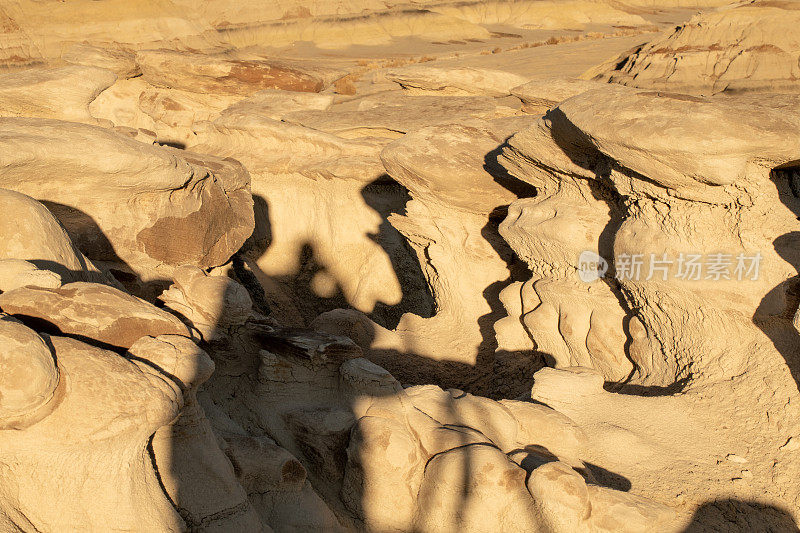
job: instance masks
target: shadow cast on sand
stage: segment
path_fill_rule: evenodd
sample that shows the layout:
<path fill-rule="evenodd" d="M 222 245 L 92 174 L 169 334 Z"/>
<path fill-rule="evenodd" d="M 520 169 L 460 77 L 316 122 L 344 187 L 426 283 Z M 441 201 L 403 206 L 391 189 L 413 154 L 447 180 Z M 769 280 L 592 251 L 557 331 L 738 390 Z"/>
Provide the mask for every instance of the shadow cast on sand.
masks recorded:
<path fill-rule="evenodd" d="M 770 505 L 765 505 L 757 502 L 733 499 L 722 499 L 710 501 L 700 506 L 693 515 L 690 524 L 684 529 L 682 533 L 715 533 L 723 531 L 727 532 L 754 533 L 790 533 L 800 531 L 797 524 L 787 510 Z"/>

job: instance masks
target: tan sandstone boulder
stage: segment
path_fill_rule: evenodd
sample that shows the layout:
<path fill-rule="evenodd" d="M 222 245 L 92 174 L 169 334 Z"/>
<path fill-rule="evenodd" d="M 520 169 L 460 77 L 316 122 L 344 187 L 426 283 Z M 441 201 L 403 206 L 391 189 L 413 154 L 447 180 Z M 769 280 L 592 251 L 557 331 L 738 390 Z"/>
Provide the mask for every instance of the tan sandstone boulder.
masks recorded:
<path fill-rule="evenodd" d="M 133 271 L 145 279 L 157 271 L 168 272 L 182 263 L 210 268 L 226 262 L 252 232 L 253 218 L 248 173 L 238 162 L 151 146 L 95 126 L 39 119 L 0 119 L 0 144 L 5 143 L 0 162 L 4 170 L 0 185 L 28 194 L 45 203 L 69 232 L 73 240 L 90 258 L 114 262 L 119 270 Z"/>
<path fill-rule="evenodd" d="M 62 225 L 44 205 L 30 197 L 12 190 L 0 189 L 0 210 L 6 215 L 0 218 L 0 232 L 4 237 L 0 243 L 0 258 L 3 262 L 4 281 L 4 286 L 1 290 L 10 290 L 15 283 L 11 278 L 31 270 L 28 264 L 37 269 L 51 272 L 63 282 L 80 281 L 93 281 L 107 284 L 110 280 L 104 275 L 74 246 Z M 52 281 L 32 284 L 47 287 L 55 285 L 54 279 L 47 274 L 36 274 L 32 275 L 49 277 Z"/>
<path fill-rule="evenodd" d="M 0 430 L 2 445 L 0 462 L 14 468 L 2 467 L 4 492 L 0 496 L 0 527 L 10 530 L 77 529 L 103 529 L 110 523 L 130 531 L 179 531 L 185 528 L 184 522 L 164 493 L 147 450 L 150 439 L 159 427 L 168 423 L 178 415 L 182 402 L 180 387 L 150 364 L 130 361 L 116 354 L 67 338 L 49 337 L 49 348 L 39 339 L 39 349 L 33 345 L 21 346 L 17 340 L 25 329 L 27 338 L 37 338 L 36 333 L 20 325 L 13 332 L 4 327 L 2 346 L 12 348 L 13 360 L 31 369 L 37 360 L 49 360 L 48 378 L 4 373 L 3 379 L 24 380 L 28 384 L 18 392 L 28 397 L 54 398 L 42 408 L 28 414 L 37 418 L 38 423 L 14 431 Z M 10 398 L 5 395 L 12 390 L 4 384 L 3 409 Z M 23 396 L 19 396 L 15 403 L 22 405 Z M 41 505 L 44 499 L 51 505 Z"/>

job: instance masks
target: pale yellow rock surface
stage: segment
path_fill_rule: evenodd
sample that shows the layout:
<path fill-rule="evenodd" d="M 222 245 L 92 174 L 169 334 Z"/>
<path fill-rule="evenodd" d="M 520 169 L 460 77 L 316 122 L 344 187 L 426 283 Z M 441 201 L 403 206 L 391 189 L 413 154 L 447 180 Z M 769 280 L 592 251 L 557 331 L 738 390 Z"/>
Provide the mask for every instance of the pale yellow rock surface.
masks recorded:
<path fill-rule="evenodd" d="M 533 276 L 523 294 L 520 316 L 536 344 L 560 367 L 594 367 L 575 376 L 546 369 L 536 374 L 532 397 L 564 413 L 592 433 L 589 438 L 603 450 L 601 464 L 618 463 L 610 469 L 644 486 L 665 486 L 659 468 L 642 467 L 647 461 L 658 464 L 673 456 L 672 466 L 701 486 L 714 486 L 715 471 L 693 468 L 721 449 L 735 449 L 754 422 L 736 405 L 757 402 L 755 409 L 792 424 L 793 411 L 774 397 L 794 397 L 797 389 L 789 371 L 796 369 L 792 352 L 796 337 L 786 291 L 787 281 L 796 275 L 792 235 L 797 224 L 795 139 L 796 99 L 793 95 L 706 99 L 608 86 L 574 96 L 547 113 L 535 126 L 511 138 L 500 160 L 511 172 L 538 187 L 537 198 L 515 201 L 499 231 L 530 266 Z M 677 260 L 695 254 L 714 257 L 718 252 L 731 259 L 730 271 L 717 279 L 712 268 L 695 277 L 679 276 Z M 748 450 L 762 463 L 787 439 L 777 427 L 748 442 Z M 604 256 L 610 268 L 585 281 L 579 278 L 582 251 Z M 602 390 L 603 381 L 624 381 L 617 389 L 623 391 L 629 386 L 668 393 L 654 398 L 612 394 Z M 736 272 L 737 258 L 759 255 L 759 275 Z M 643 261 L 640 274 L 631 275 L 619 260 L 637 254 Z M 714 422 L 734 410 L 741 414 L 734 424 L 720 426 Z M 673 259 L 666 272 L 649 270 L 665 257 Z M 615 449 L 625 441 L 629 457 L 623 460 Z"/>
<path fill-rule="evenodd" d="M 424 383 L 427 375 L 433 374 L 449 386 L 467 388 L 486 394 L 497 387 L 523 392 L 526 388 L 524 375 L 538 368 L 539 358 L 532 356 L 530 343 L 522 350 L 496 355 L 497 341 L 488 338 L 484 328 L 502 315 L 498 293 L 518 276 L 522 267 L 497 233 L 497 225 L 506 205 L 518 198 L 533 193 L 533 189 L 508 177 L 493 158 L 507 135 L 524 126 L 515 119 L 499 119 L 495 122 L 466 120 L 462 123 L 428 127 L 407 135 L 385 147 L 380 156 L 388 173 L 407 188 L 411 196 L 403 214 L 392 214 L 388 221 L 408 240 L 422 268 L 421 272 L 434 300 L 435 316 L 422 316 L 416 311 L 405 313 L 391 331 L 376 324 L 371 325 L 354 314 L 326 314 L 316 318 L 315 326 L 330 332 L 351 335 L 374 359 L 405 382 Z"/>
<path fill-rule="evenodd" d="M 544 29 L 566 28 L 571 29 L 581 28 L 588 24 L 605 24 L 633 26 L 646 24 L 646 21 L 624 5 L 601 1 L 565 0 L 546 1 L 524 0 L 515 1 L 503 0 L 491 0 L 483 2 L 436 2 L 430 9 L 478 24 L 507 24 L 514 27 Z"/>
<path fill-rule="evenodd" d="M 188 12 L 184 6 L 171 2 L 112 0 L 101 4 L 88 0 L 73 2 L 68 5 L 60 2 L 29 0 L 7 0 L 1 6 L 5 23 L 2 32 L 4 49 L 8 47 L 8 56 L 6 60 L 11 66 L 26 61 L 59 58 L 74 43 L 104 44 L 114 42 L 130 46 L 156 47 L 160 44 L 182 47 L 206 47 L 215 42 L 210 25 Z"/>
<path fill-rule="evenodd" d="M 74 65 L 40 70 L 29 70 L 0 74 L 0 116 L 9 117 L 30 117 L 49 118 L 94 124 L 99 122 L 91 116 L 88 106 L 101 92 L 109 87 L 116 81 L 117 77 L 112 71 L 100 68 Z"/>
<path fill-rule="evenodd" d="M 506 110 L 494 103 L 490 98 L 472 97 L 410 96 L 391 92 L 368 96 L 360 100 L 356 109 L 321 111 L 300 111 L 286 114 L 281 118 L 286 122 L 293 123 L 346 138 L 373 137 L 399 138 L 404 134 L 430 126 L 451 121 L 454 113 L 461 113 L 463 117 L 492 118 L 498 115 L 506 114 Z"/>
<path fill-rule="evenodd" d="M 201 123 L 196 126 L 196 143 L 191 150 L 215 153 L 240 159 L 252 175 L 252 190 L 256 203 L 257 228 L 247 252 L 251 267 L 276 307 L 296 325 L 308 324 L 318 313 L 340 306 L 344 301 L 365 312 L 373 312 L 377 307 L 397 305 L 409 293 L 409 305 L 425 313 L 425 287 L 399 284 L 404 273 L 392 263 L 411 264 L 406 268 L 413 269 L 413 260 L 400 236 L 382 220 L 383 213 L 403 207 L 405 192 L 384 178 L 385 170 L 379 159 L 380 150 L 387 141 L 374 139 L 344 139 L 329 133 L 270 119 L 249 110 L 245 113 L 225 113 L 213 123 Z M 343 205 L 351 206 L 348 217 L 337 216 Z M 330 303 L 315 304 L 316 299 L 333 299 Z"/>
<path fill-rule="evenodd" d="M 62 282 L 79 281 L 88 281 L 107 282 L 108 280 L 73 244 L 64 228 L 46 207 L 29 196 L 10 190 L 0 189 L 0 209 L 6 215 L 0 218 L 0 230 L 4 236 L 0 250 L 0 257 L 4 261 L 25 261 L 39 270 L 53 272 Z"/>
<path fill-rule="evenodd" d="M 109 70 L 115 73 L 119 79 L 127 79 L 140 75 L 141 71 L 136 63 L 136 56 L 132 49 L 114 42 L 109 42 L 102 45 L 91 45 L 87 43 L 76 43 L 68 47 L 62 55 L 62 59 L 71 64 L 97 67 Z"/>
<path fill-rule="evenodd" d="M 189 336 L 188 330 L 176 317 L 119 290 L 105 285 L 77 282 L 63 285 L 57 288 L 23 287 L 0 294 L 0 310 L 24 321 L 32 321 L 43 330 L 55 334 L 74 335 L 80 338 L 86 338 L 119 348 L 128 348 L 140 338 L 146 335 L 154 336 L 169 334 Z"/>
<path fill-rule="evenodd" d="M 31 285 L 46 288 L 56 288 L 62 285 L 61 276 L 55 272 L 38 268 L 33 263 L 20 259 L 0 259 L 0 291 L 5 292 L 18 288 Z"/>
<path fill-rule="evenodd" d="M 323 111 L 329 109 L 334 101 L 334 95 L 313 93 L 276 89 L 267 89 L 253 94 L 249 97 L 239 101 L 225 109 L 222 114 L 226 116 L 244 116 L 251 114 L 279 120 L 284 116 L 295 111 L 308 111 L 312 110 Z"/>
<path fill-rule="evenodd" d="M 511 89 L 511 94 L 522 101 L 524 112 L 541 116 L 546 110 L 571 97 L 597 87 L 600 83 L 572 78 L 543 78 L 533 80 Z"/>
<path fill-rule="evenodd" d="M 169 309 L 188 319 L 206 338 L 212 337 L 216 329 L 224 329 L 243 325 L 249 317 L 253 307 L 253 303 L 250 296 L 244 287 L 226 276 L 220 275 L 207 276 L 201 269 L 191 266 L 184 266 L 175 271 L 175 284 L 158 297 Z"/>
<path fill-rule="evenodd" d="M 55 405 L 45 414 L 38 414 L 39 422 L 15 431 L 2 430 L 2 462 L 4 466 L 3 527 L 11 531 L 32 531 L 46 529 L 98 529 L 109 523 L 131 531 L 179 531 L 186 526 L 163 492 L 147 451 L 148 441 L 157 428 L 168 423 L 178 415 L 182 401 L 179 387 L 148 364 L 132 362 L 114 353 L 67 338 L 49 337 L 49 355 L 58 365 Z M 17 357 L 31 356 L 32 352 L 16 351 Z M 51 505 L 41 505 L 44 497 Z"/>
<path fill-rule="evenodd" d="M 233 466 L 219 445 L 211 425 L 197 401 L 197 390 L 213 373 L 214 365 L 209 356 L 188 338 L 175 335 L 155 335 L 141 338 L 127 350 L 130 357 L 148 360 L 181 385 L 184 403 L 180 416 L 170 424 L 159 429 L 152 438 L 153 459 L 160 471 L 170 473 L 161 478 L 165 491 L 175 504 L 188 528 L 227 529 L 239 529 L 243 531 L 268 531 L 247 496 L 244 487 L 239 483 Z"/>
<path fill-rule="evenodd" d="M 47 202 L 51 209 L 89 257 L 124 265 L 146 277 L 187 263 L 210 268 L 225 263 L 252 231 L 252 200 L 249 190 L 249 174 L 238 162 L 211 157 L 180 153 L 167 148 L 150 146 L 97 127 L 42 119 L 0 119 L 1 141 L 14 150 L 4 149 L 1 163 L 5 168 L 0 184 Z"/>
<path fill-rule="evenodd" d="M 281 89 L 302 92 L 320 92 L 325 86 L 324 77 L 299 69 L 296 64 L 273 60 L 250 61 L 236 58 L 203 54 L 190 54 L 167 50 L 150 50 L 137 53 L 136 60 L 145 80 L 155 86 L 188 90 L 247 96 L 257 91 L 267 89 Z"/>
<path fill-rule="evenodd" d="M 607 64 L 587 72 L 585 76 L 636 87 L 695 94 L 711 95 L 722 92 L 738 92 L 747 91 L 796 93 L 798 89 L 797 79 L 800 75 L 800 40 L 795 29 L 800 22 L 800 10 L 796 3 L 765 0 L 742 3 L 695 16 L 688 22 Z"/>
<path fill-rule="evenodd" d="M 450 124 L 418 129 L 386 147 L 380 155 L 390 175 L 406 187 L 414 199 L 427 203 L 448 204 L 454 208 L 473 213 L 490 214 L 498 205 L 509 204 L 519 197 L 511 190 L 518 186 L 518 182 L 493 175 L 500 171 L 500 167 L 491 161 L 490 156 L 504 141 L 503 132 L 489 122 L 476 120 L 458 124 Z M 440 157 L 430 157 L 438 153 Z M 481 156 L 487 159 L 481 162 Z"/>
<path fill-rule="evenodd" d="M 36 422 L 52 409 L 59 399 L 53 397 L 57 394 L 59 374 L 51 351 L 42 338 L 18 321 L 5 315 L 0 318 L 0 329 L 3 339 L 2 359 L 4 372 L 2 382 L 2 405 L 0 409 L 3 418 L 2 429 L 20 429 Z"/>
<path fill-rule="evenodd" d="M 393 69 L 386 72 L 386 77 L 413 94 L 475 95 L 483 95 L 495 97 L 508 96 L 512 88 L 523 84 L 527 81 L 524 77 L 507 72 L 484 69 L 466 68 L 458 68 L 448 69 L 419 65 L 398 69 Z"/>
<path fill-rule="evenodd" d="M 795 7 L 791 2 L 703 0 L 459 0 L 97 1 L 0 0 L 0 136 L 0 531 L 483 532 L 491 531 L 596 532 L 795 531 L 800 517 L 800 410 L 800 320 L 797 273 L 800 269 L 800 118 L 796 93 Z M 687 257 L 703 262 L 696 280 L 685 276 Z M 738 266 L 757 257 L 757 275 Z"/>

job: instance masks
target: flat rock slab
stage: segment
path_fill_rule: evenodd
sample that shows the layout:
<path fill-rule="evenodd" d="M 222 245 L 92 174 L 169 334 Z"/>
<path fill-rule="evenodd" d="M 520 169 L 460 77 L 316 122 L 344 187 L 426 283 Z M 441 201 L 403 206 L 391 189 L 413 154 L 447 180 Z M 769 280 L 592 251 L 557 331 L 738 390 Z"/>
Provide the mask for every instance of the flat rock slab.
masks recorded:
<path fill-rule="evenodd" d="M 389 94 L 366 98 L 360 102 L 357 109 L 332 109 L 325 111 L 305 111 L 289 113 L 282 117 L 284 121 L 346 137 L 360 137 L 373 136 L 396 137 L 414 130 L 452 120 L 453 116 L 485 118 L 494 118 L 498 105 L 489 97 L 461 96 L 446 97 L 440 96 L 405 96 L 401 94 L 387 93 Z"/>
<path fill-rule="evenodd" d="M 327 110 L 334 102 L 334 94 L 321 94 L 273 89 L 268 89 L 256 93 L 245 99 L 239 101 L 225 109 L 222 114 L 227 116 L 234 115 L 244 115 L 251 114 L 279 120 L 286 114 L 297 111 L 307 111 L 311 110 L 320 111 Z"/>
<path fill-rule="evenodd" d="M 497 133 L 490 122 L 475 120 L 459 124 L 451 124 L 428 127 L 408 134 L 387 146 L 380 156 L 389 174 L 408 189 L 413 197 L 424 201 L 442 204 L 473 212 L 488 214 L 500 205 L 507 205 L 519 197 L 513 190 L 518 181 L 505 175 L 493 156 L 506 139 Z"/>
<path fill-rule="evenodd" d="M 94 124 L 100 123 L 89 112 L 88 106 L 101 92 L 112 85 L 118 79 L 115 73 L 107 69 L 80 65 L 69 65 L 61 67 L 25 70 L 0 74 L 0 116 L 17 117 L 21 116 L 59 119 Z"/>
<path fill-rule="evenodd" d="M 413 65 L 407 67 L 392 69 L 385 74 L 388 79 L 413 92 L 436 93 L 450 95 L 483 95 L 495 97 L 509 96 L 511 89 L 528 81 L 526 77 L 505 71 L 471 67 L 440 67 L 421 65 Z"/>
<path fill-rule="evenodd" d="M 511 94 L 521 100 L 523 105 L 523 111 L 531 113 L 545 110 L 571 97 L 600 86 L 600 82 L 583 80 L 574 78 L 545 78 L 541 79 L 535 79 L 511 90 Z"/>
<path fill-rule="evenodd" d="M 118 348 L 126 349 L 143 336 L 154 336 L 169 334 L 188 336 L 189 330 L 178 318 L 140 299 L 114 288 L 99 284 L 78 282 L 66 284 L 59 288 L 22 287 L 0 294 L 0 309 L 41 331 L 48 331 L 53 334 L 72 335 Z"/>
<path fill-rule="evenodd" d="M 230 57 L 184 53 L 166 50 L 139 51 L 136 58 L 145 80 L 155 86 L 176 88 L 198 92 L 211 92 L 225 94 L 234 94 L 246 96 L 263 89 L 281 89 L 302 92 L 320 92 L 326 86 L 324 76 L 310 68 L 302 68 L 297 63 L 278 60 L 249 60 Z"/>

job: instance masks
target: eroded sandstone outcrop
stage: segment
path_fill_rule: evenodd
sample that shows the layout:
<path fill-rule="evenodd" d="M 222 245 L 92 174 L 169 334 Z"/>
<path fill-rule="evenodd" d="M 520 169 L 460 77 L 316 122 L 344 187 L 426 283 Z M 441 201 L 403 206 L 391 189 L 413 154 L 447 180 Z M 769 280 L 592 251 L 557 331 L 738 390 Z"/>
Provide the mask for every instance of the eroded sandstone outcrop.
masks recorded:
<path fill-rule="evenodd" d="M 100 284 L 77 282 L 62 285 L 56 288 L 42 288 L 34 286 L 21 287 L 0 294 L 0 307 L 4 312 L 21 320 L 38 326 L 41 331 L 92 339 L 101 343 L 118 348 L 128 348 L 142 336 L 168 334 L 190 336 L 187 328 L 178 318 L 118 289 Z"/>
<path fill-rule="evenodd" d="M 210 92 L 225 94 L 236 94 L 246 96 L 260 90 L 269 89 L 281 89 L 302 92 L 319 92 L 326 86 L 325 73 L 319 73 L 300 67 L 297 63 L 275 60 L 251 60 L 205 54 L 190 54 L 167 50 L 140 51 L 135 58 L 145 80 L 157 87 L 177 88 L 201 93 Z"/>
<path fill-rule="evenodd" d="M 496 97 L 507 96 L 511 93 L 511 88 L 524 84 L 527 80 L 522 76 L 507 72 L 472 68 L 440 68 L 421 65 L 415 65 L 398 69 L 392 69 L 385 74 L 388 79 L 395 82 L 412 94 L 476 95 L 483 95 Z"/>
<path fill-rule="evenodd" d="M 28 194 L 45 203 L 65 227 L 81 250 L 90 258 L 107 262 L 122 272 L 133 272 L 145 279 L 152 279 L 183 264 L 211 267 L 225 263 L 252 232 L 253 218 L 248 173 L 238 162 L 202 155 L 195 155 L 145 144 L 98 127 L 41 119 L 9 118 L 0 120 L 4 147 L 0 163 L 4 168 L 0 185 Z"/>
<path fill-rule="evenodd" d="M 674 513 L 662 504 L 597 485 L 592 468 L 582 462 L 592 445 L 574 422 L 548 407 L 520 401 L 495 401 L 433 386 L 403 388 L 388 371 L 362 357 L 359 349 L 345 338 L 251 323 L 216 346 L 217 376 L 207 391 L 216 408 L 226 412 L 247 431 L 267 430 L 272 437 L 302 463 L 315 488 L 344 525 L 373 531 L 398 530 L 450 531 L 455 523 L 464 531 L 481 531 L 487 525 L 486 509 L 492 509 L 491 523 L 557 531 L 638 530 L 655 527 L 672 527 Z M 576 506 L 567 494 L 574 494 L 583 505 Z M 623 525 L 617 517 L 628 516 Z"/>
<path fill-rule="evenodd" d="M 797 49 L 792 4 L 759 0 L 728 7 L 726 0 L 608 2 L 604 0 L 306 0 L 256 1 L 1 0 L 0 5 L 0 371 L 0 531 L 25 531 L 531 531 L 566 532 L 792 531 L 799 513 L 800 371 L 799 253 L 800 115 L 795 90 Z M 568 77 L 608 57 L 583 78 Z"/>
<path fill-rule="evenodd" d="M 766 1 L 748 2 L 697 15 L 686 23 L 656 39 L 586 73 L 587 76 L 635 87 L 695 94 L 711 95 L 722 92 L 736 92 L 747 91 L 796 93 L 798 89 L 797 79 L 800 75 L 800 42 L 794 29 L 800 22 L 800 11 L 795 3 Z"/>
<path fill-rule="evenodd" d="M 593 433 L 606 465 L 630 479 L 659 475 L 645 465 L 645 458 L 673 459 L 671 464 L 694 464 L 718 450 L 738 448 L 750 426 L 747 417 L 721 427 L 713 422 L 745 402 L 783 422 L 747 442 L 748 455 L 764 457 L 786 442 L 785 428 L 794 427 L 792 408 L 774 397 L 791 398 L 797 389 L 792 378 L 794 334 L 791 287 L 797 271 L 793 241 L 798 209 L 793 191 L 797 121 L 795 96 L 705 99 L 608 86 L 582 93 L 556 106 L 535 125 L 511 138 L 500 159 L 510 172 L 537 187 L 537 197 L 513 202 L 499 232 L 528 264 L 534 277 L 521 287 L 521 299 L 508 309 L 518 313 L 537 346 L 558 367 L 591 367 L 595 370 L 536 375 L 532 398 L 550 405 Z M 715 474 L 675 466 L 700 485 L 712 485 Z M 603 390 L 603 381 L 612 390 L 639 391 L 652 399 L 612 394 Z M 633 465 L 614 451 L 621 441 L 628 442 Z M 674 443 L 662 443 L 659 434 L 672 434 Z"/>
<path fill-rule="evenodd" d="M 37 286 L 44 287 L 58 286 L 62 283 L 85 281 L 111 283 L 111 278 L 102 274 L 92 262 L 85 257 L 71 241 L 65 229 L 46 207 L 29 196 L 6 189 L 0 189 L 0 209 L 6 215 L 0 218 L 0 229 L 4 237 L 0 251 L 2 266 L 4 291 L 23 286 L 23 280 L 26 275 L 35 276 Z M 41 277 L 46 277 L 50 280 L 42 283 Z M 15 281 L 21 275 L 23 279 Z"/>
<path fill-rule="evenodd" d="M 30 278 L 33 284 L 3 290 L 0 323 L 3 368 L 0 436 L 6 443 L 0 456 L 4 489 L 0 495 L 0 525 L 11 531 L 35 531 L 53 527 L 61 529 L 95 529 L 111 523 L 130 531 L 181 531 L 191 528 L 256 531 L 270 531 L 269 523 L 292 523 L 292 498 L 282 497 L 287 485 L 310 506 L 316 504 L 331 525 L 335 521 L 302 477 L 303 467 L 285 450 L 274 444 L 246 460 L 242 439 L 254 438 L 218 411 L 212 411 L 210 422 L 196 397 L 198 387 L 211 376 L 215 364 L 191 337 L 187 325 L 198 331 L 191 318 L 208 317 L 209 313 L 178 317 L 110 286 L 83 282 L 59 284 L 58 267 L 43 263 L 40 271 L 26 269 L 22 272 L 53 273 L 51 289 L 38 284 L 42 276 Z M 221 317 L 233 317 L 235 308 L 245 318 L 218 321 L 221 333 L 242 325 L 251 314 L 239 306 L 230 288 L 233 280 L 217 291 L 211 278 L 208 283 L 194 283 L 189 306 L 200 300 L 200 309 L 218 309 Z M 63 246 L 75 250 L 64 232 L 42 205 L 18 193 L 4 190 L 4 197 L 16 202 L 14 213 L 23 220 L 49 222 L 62 232 L 58 238 L 38 243 L 52 258 Z M 34 248 L 11 247 L 4 262 L 34 266 L 18 257 L 28 257 Z M 50 509 L 38 504 L 44 495 L 54 504 Z M 212 427 L 217 425 L 228 429 L 219 436 Z M 180 273 L 198 271 L 186 266 Z"/>
<path fill-rule="evenodd" d="M 316 326 L 332 332 L 338 331 L 358 340 L 373 358 L 405 382 L 419 383 L 424 375 L 437 375 L 444 383 L 486 393 L 495 386 L 525 389 L 523 374 L 530 376 L 538 363 L 529 340 L 521 350 L 505 354 L 505 340 L 496 339 L 491 325 L 503 315 L 498 294 L 524 270 L 497 233 L 497 227 L 506 205 L 533 191 L 504 174 L 494 158 L 504 139 L 531 119 L 523 117 L 485 121 L 475 120 L 420 129 L 388 145 L 380 155 L 387 172 L 408 189 L 412 199 L 405 207 L 405 212 L 391 215 L 389 221 L 409 242 L 416 254 L 436 306 L 433 318 L 406 312 L 392 332 L 354 315 L 337 311 L 320 316 L 315 322 Z M 504 353 L 496 360 L 497 349 Z"/>
<path fill-rule="evenodd" d="M 523 112 L 540 116 L 544 114 L 548 109 L 571 97 L 599 86 L 598 82 L 569 78 L 548 77 L 546 78 L 533 80 L 511 89 L 511 94 L 521 100 Z"/>
<path fill-rule="evenodd" d="M 355 110 L 351 104 L 348 108 L 323 111 L 300 111 L 286 114 L 281 117 L 284 121 L 331 133 L 343 138 L 377 137 L 398 138 L 404 134 L 430 126 L 451 121 L 454 114 L 467 118 L 471 117 L 489 119 L 514 113 L 512 108 L 498 104 L 487 96 L 461 96 L 423 95 L 409 96 L 399 91 L 389 91 L 366 96 L 357 100 Z"/>
<path fill-rule="evenodd" d="M 34 117 L 58 119 L 91 124 L 104 123 L 95 119 L 89 112 L 88 106 L 101 92 L 109 87 L 116 81 L 117 77 L 111 70 L 87 66 L 71 65 L 62 67 L 19 71 L 0 74 L 0 117 Z"/>
<path fill-rule="evenodd" d="M 700 339 L 708 336 L 650 332 L 645 310 L 658 300 L 661 314 L 667 305 L 703 309 L 701 320 L 688 322 L 685 327 L 702 327 L 703 321 L 714 321 L 716 331 L 724 331 L 734 318 L 749 330 L 759 331 L 751 321 L 767 293 L 793 272 L 770 243 L 796 223 L 789 208 L 783 208 L 783 223 L 771 216 L 772 238 L 765 226 L 765 213 L 786 202 L 772 182 L 771 170 L 793 160 L 794 116 L 783 111 L 764 121 L 770 110 L 763 106 L 761 118 L 751 118 L 741 111 L 757 103 L 752 100 L 709 101 L 608 87 L 591 91 L 564 102 L 540 120 L 538 125 L 512 138 L 504 157 L 511 172 L 538 186 L 540 196 L 514 204 L 501 230 L 538 278 L 563 280 L 560 285 L 538 281 L 533 284 L 539 298 L 530 317 L 533 332 L 553 330 L 542 322 L 550 312 L 553 326 L 558 323 L 567 346 L 599 347 L 599 343 L 565 338 L 578 332 L 592 336 L 590 307 L 578 300 L 592 301 L 591 293 L 607 293 L 601 320 L 614 320 L 617 325 L 598 328 L 621 330 L 624 315 L 632 317 L 628 333 L 634 340 L 629 353 L 642 380 L 661 380 L 664 386 L 691 373 L 696 377 L 705 371 L 678 354 L 698 353 L 697 349 L 668 348 L 653 338 Z M 731 261 L 739 254 L 761 253 L 761 275 L 755 280 L 737 280 L 731 264 L 726 278 L 691 281 L 649 275 L 650 257 L 711 253 L 723 249 Z M 586 284 L 576 276 L 580 254 L 585 250 L 602 255 L 614 266 L 614 257 L 639 255 L 647 260 L 640 279 L 629 279 L 624 271 L 610 281 L 602 279 Z M 555 305 L 541 292 L 567 283 L 585 295 Z M 681 119 L 687 109 L 697 108 L 696 118 L 707 126 L 689 125 Z M 725 228 L 711 235 L 694 232 L 693 227 L 718 227 L 723 222 Z M 704 364 L 710 364 L 720 347 L 702 351 Z M 572 322 L 568 315 L 584 316 L 585 326 L 561 327 Z M 787 111 L 794 100 L 773 98 L 772 103 Z M 626 297 L 620 312 L 608 313 L 621 293 Z M 731 352 L 725 352 L 726 372 L 736 372 Z M 735 310 L 729 303 L 733 293 L 742 306 Z M 544 241 L 545 231 L 565 238 Z M 659 214 L 661 202 L 669 202 L 669 213 Z M 575 352 L 571 364 L 586 364 Z M 725 141 L 715 140 L 724 131 Z M 731 214 L 730 204 L 740 206 Z M 637 198 L 634 204 L 622 198 Z M 623 122 L 637 116 L 642 120 Z M 558 208 L 568 203 L 569 211 Z M 666 350 L 656 355 L 649 350 Z"/>
<path fill-rule="evenodd" d="M 266 118 L 252 108 L 239 111 L 224 112 L 214 123 L 197 123 L 194 150 L 234 157 L 242 161 L 250 171 L 257 215 L 256 230 L 245 254 L 254 272 L 272 300 L 270 304 L 293 325 L 306 325 L 321 312 L 348 304 L 367 313 L 403 302 L 406 310 L 414 309 L 423 314 L 430 313 L 425 288 L 411 278 L 415 273 L 412 257 L 402 239 L 384 220 L 388 213 L 402 209 L 406 196 L 398 185 L 385 178 L 385 170 L 379 159 L 380 150 L 388 141 L 381 139 L 344 139 L 329 133 Z M 347 206 L 347 216 L 338 216 L 342 206 Z M 397 319 L 390 315 L 383 318 L 387 323 Z M 407 275 L 402 285 L 397 277 Z"/>

